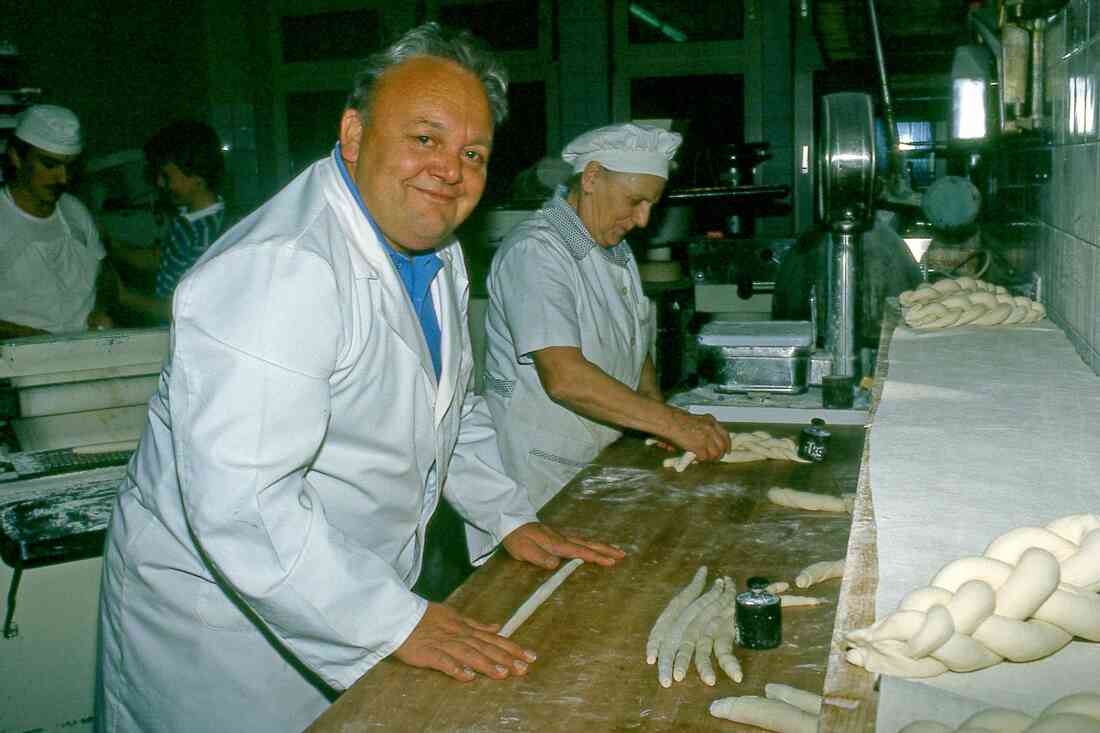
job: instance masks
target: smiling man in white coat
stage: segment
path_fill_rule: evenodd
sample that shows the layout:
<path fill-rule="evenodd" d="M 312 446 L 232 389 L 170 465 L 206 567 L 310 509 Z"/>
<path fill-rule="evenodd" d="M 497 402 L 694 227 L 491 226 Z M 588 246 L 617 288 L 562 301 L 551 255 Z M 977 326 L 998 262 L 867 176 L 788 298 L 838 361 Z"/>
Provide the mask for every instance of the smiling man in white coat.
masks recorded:
<path fill-rule="evenodd" d="M 552 569 L 565 556 L 611 565 L 623 554 L 608 545 L 568 538 L 539 523 L 523 489 L 505 476 L 486 406 L 467 392 L 472 362 L 466 319 L 468 284 L 462 254 L 451 233 L 475 206 L 484 188 L 494 128 L 506 113 L 505 82 L 499 67 L 464 34 L 452 35 L 431 24 L 415 29 L 366 64 L 340 123 L 340 145 L 216 243 L 181 283 L 174 297 L 173 349 L 112 517 L 104 561 L 96 727 L 110 731 L 299 731 L 317 717 L 337 694 L 390 654 L 410 665 L 433 668 L 462 681 L 523 675 L 536 656 L 479 622 L 410 592 L 421 568 L 426 526 L 443 494 L 466 521 L 471 560 L 479 561 L 501 543 L 512 556 Z"/>

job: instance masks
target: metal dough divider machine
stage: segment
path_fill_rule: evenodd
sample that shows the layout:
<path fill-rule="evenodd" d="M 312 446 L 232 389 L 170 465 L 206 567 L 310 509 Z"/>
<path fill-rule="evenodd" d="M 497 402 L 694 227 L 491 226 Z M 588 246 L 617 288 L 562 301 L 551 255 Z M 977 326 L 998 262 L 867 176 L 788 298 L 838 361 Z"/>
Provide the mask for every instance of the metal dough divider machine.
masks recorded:
<path fill-rule="evenodd" d="M 851 412 L 851 399 L 861 371 L 857 341 L 861 233 L 870 228 L 875 167 L 872 103 L 869 95 L 860 93 L 837 93 L 823 97 L 820 144 L 818 203 L 821 220 L 828 225 L 826 293 L 812 293 L 810 321 L 762 321 L 714 320 L 702 326 L 697 338 L 697 369 L 705 392 L 718 394 L 718 403 L 709 400 L 706 406 L 689 401 L 686 406 L 694 412 L 711 412 L 721 420 L 741 420 L 733 415 L 736 407 L 723 411 L 721 405 L 737 405 L 736 396 L 764 394 L 770 407 L 808 407 L 822 415 L 822 402 L 817 388 L 840 398 L 837 405 L 826 402 L 827 413 Z M 818 347 L 816 308 L 825 307 L 823 346 Z M 849 423 L 862 422 L 862 417 L 853 416 Z"/>

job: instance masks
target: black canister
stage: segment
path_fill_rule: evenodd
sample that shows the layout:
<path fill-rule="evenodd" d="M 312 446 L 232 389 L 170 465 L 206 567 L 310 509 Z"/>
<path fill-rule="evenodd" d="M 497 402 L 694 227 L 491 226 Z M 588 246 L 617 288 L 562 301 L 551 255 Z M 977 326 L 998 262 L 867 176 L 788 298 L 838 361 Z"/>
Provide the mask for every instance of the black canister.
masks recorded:
<path fill-rule="evenodd" d="M 768 579 L 760 577 L 752 577 L 746 582 L 749 590 L 736 595 L 735 631 L 737 644 L 743 648 L 761 650 L 778 647 L 782 641 L 781 626 L 781 604 L 779 596 L 767 591 Z"/>
<path fill-rule="evenodd" d="M 820 418 L 812 418 L 811 425 L 802 429 L 797 452 L 799 457 L 814 462 L 822 462 L 826 459 L 828 452 L 828 446 L 831 434 L 825 427 L 825 421 Z"/>

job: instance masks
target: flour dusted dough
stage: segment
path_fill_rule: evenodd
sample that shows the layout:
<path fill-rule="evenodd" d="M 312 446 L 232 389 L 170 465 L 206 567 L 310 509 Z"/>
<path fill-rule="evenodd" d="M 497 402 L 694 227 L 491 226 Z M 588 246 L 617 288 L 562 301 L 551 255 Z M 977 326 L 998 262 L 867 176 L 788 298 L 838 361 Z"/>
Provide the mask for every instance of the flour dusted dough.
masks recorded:
<path fill-rule="evenodd" d="M 854 506 L 855 494 L 844 494 L 840 497 L 836 497 L 786 488 L 774 487 L 767 491 L 767 500 L 781 506 L 812 511 L 843 512 L 851 513 Z"/>
<path fill-rule="evenodd" d="M 809 462 L 797 456 L 797 446 L 791 438 L 775 438 L 765 431 L 754 431 L 750 433 L 730 433 L 731 449 L 718 460 L 724 463 L 736 463 L 766 460 L 785 460 L 803 463 Z M 678 457 L 665 459 L 662 463 L 663 467 L 672 468 L 678 472 L 682 472 L 695 461 L 696 455 L 689 451 Z"/>
<path fill-rule="evenodd" d="M 1036 718 L 1018 711 L 1001 708 L 992 708 L 978 712 L 967 719 L 956 729 L 936 721 L 916 721 L 901 729 L 900 733 L 953 733 L 995 731 L 999 733 L 1100 733 L 1100 690 L 1069 694 L 1051 704 Z"/>
<path fill-rule="evenodd" d="M 659 616 L 651 630 L 646 647 L 646 656 L 647 664 L 653 665 L 657 660 L 661 643 L 669 629 L 683 610 L 700 595 L 705 584 L 707 572 L 707 566 L 701 566 L 696 572 L 691 581 L 676 595 L 669 602 Z"/>
<path fill-rule="evenodd" d="M 717 579 L 709 591 L 695 599 L 678 615 L 661 641 L 659 646 L 657 662 L 658 668 L 658 679 L 661 686 L 667 688 L 672 685 L 675 658 L 685 631 L 689 628 L 696 617 L 706 608 L 720 597 L 723 589 L 723 579 Z"/>
<path fill-rule="evenodd" d="M 736 607 L 735 600 L 737 592 L 733 579 L 726 576 L 723 593 L 719 600 L 719 609 L 706 625 L 695 648 L 695 664 L 701 680 L 708 686 L 714 686 L 716 682 L 716 675 L 710 659 L 712 648 L 716 651 L 720 666 L 734 682 L 741 682 L 742 676 L 739 663 L 732 654 L 732 637 Z M 730 644 L 729 648 L 720 653 L 716 648 L 716 641 L 724 632 L 729 634 Z"/>
<path fill-rule="evenodd" d="M 916 589 L 901 600 L 897 611 L 868 628 L 849 632 L 847 660 L 873 672 L 912 678 L 937 676 L 945 671 L 967 672 L 988 667 L 1003 661 L 1028 662 L 1053 654 L 1075 637 L 1100 642 L 1100 528 L 1100 517 L 1088 513 L 1067 516 L 1043 526 L 1014 529 L 993 541 L 982 556 L 958 559 L 942 568 L 927 587 Z"/>

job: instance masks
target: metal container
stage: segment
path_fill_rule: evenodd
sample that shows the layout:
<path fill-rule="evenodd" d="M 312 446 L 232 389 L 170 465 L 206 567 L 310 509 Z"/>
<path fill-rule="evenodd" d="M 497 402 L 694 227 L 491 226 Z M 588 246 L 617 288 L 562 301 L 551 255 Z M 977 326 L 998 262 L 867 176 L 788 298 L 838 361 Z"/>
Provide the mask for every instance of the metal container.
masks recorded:
<path fill-rule="evenodd" d="M 773 321 L 713 321 L 701 329 L 698 339 L 697 369 L 701 378 L 711 384 L 716 391 L 726 393 L 758 391 L 791 394 L 806 392 L 811 358 L 811 327 L 809 322 Z"/>

